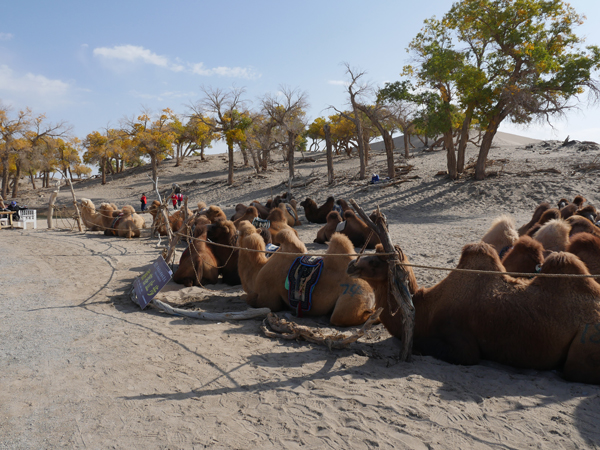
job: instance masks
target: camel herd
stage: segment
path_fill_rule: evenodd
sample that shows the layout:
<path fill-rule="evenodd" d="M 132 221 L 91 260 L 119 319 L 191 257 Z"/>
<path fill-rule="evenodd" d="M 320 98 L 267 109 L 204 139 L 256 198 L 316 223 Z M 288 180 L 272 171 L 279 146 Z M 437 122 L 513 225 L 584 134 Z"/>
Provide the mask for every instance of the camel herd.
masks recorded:
<path fill-rule="evenodd" d="M 534 211 L 531 221 L 517 229 L 514 220 L 508 216 L 497 217 L 480 242 L 464 246 L 457 268 L 496 273 L 452 272 L 433 287 L 419 287 L 410 265 L 404 266 L 415 308 L 414 351 L 456 364 L 476 364 L 484 358 L 517 367 L 543 370 L 558 369 L 567 380 L 600 384 L 600 242 L 599 212 L 580 195 L 571 202 L 561 198 L 556 209 L 544 202 Z M 234 215 L 229 220 L 220 208 L 199 203 L 197 211 L 188 211 L 190 219 L 185 225 L 179 211 L 169 217 L 169 225 L 174 232 L 182 230 L 189 244 L 182 256 L 173 278 L 175 282 L 189 286 L 216 283 L 220 278 L 229 285 L 241 284 L 248 304 L 277 311 L 290 307 L 289 283 L 292 264 L 307 250 L 294 227 L 300 224 L 296 200 L 284 194 L 262 204 L 257 201 L 236 206 Z M 379 240 L 345 201 L 329 197 L 321 207 L 310 197 L 300 203 L 309 222 L 324 224 L 313 242 L 329 243 L 317 284 L 310 287 L 311 303 L 305 315 L 329 315 L 331 324 L 339 326 L 361 325 L 379 307 L 384 308 L 379 320 L 393 336 L 401 337 L 403 328 L 401 315 L 390 312 L 387 256 L 383 253 Z M 117 212 L 115 206 L 103 203 L 98 214 L 89 200 L 82 200 L 82 214 L 88 228 L 98 230 L 116 228 L 120 236 L 133 237 L 139 229 L 133 209 Z M 355 247 L 376 248 L 376 253 L 354 260 Z M 153 215 L 156 229 L 160 232 L 167 225 L 162 223 L 156 205 Z M 560 274 L 599 276 L 559 278 Z M 120 214 L 125 225 L 114 225 L 114 219 Z M 371 220 L 385 220 L 384 216 L 373 212 Z M 402 263 L 410 264 L 403 252 L 398 248 Z M 273 244 L 279 246 L 276 251 L 268 251 Z M 557 274 L 553 278 L 537 274 Z"/>

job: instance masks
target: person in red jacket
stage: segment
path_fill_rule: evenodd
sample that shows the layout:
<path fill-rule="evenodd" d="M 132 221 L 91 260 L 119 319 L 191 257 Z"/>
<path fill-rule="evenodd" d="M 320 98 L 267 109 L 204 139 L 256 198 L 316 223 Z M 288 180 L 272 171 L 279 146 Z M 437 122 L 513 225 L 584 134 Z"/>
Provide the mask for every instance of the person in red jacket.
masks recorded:
<path fill-rule="evenodd" d="M 174 193 L 171 197 L 172 202 L 174 210 L 178 209 L 177 208 L 177 203 L 178 199 L 177 194 Z"/>
<path fill-rule="evenodd" d="M 144 193 L 143 193 L 140 200 L 141 202 L 141 210 L 143 213 L 146 209 L 147 202 L 147 198 Z"/>

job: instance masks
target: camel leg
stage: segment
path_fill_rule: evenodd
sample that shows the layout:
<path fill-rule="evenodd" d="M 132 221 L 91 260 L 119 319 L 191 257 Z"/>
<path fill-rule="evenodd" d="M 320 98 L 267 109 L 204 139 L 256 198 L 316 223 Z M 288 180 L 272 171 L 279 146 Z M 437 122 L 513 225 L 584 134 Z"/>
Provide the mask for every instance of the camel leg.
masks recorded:
<path fill-rule="evenodd" d="M 338 298 L 330 318 L 330 322 L 332 325 L 345 327 L 346 326 L 353 326 L 363 324 L 373 312 L 373 309 L 369 308 L 370 302 L 358 295 L 343 295 Z"/>
<path fill-rule="evenodd" d="M 448 332 L 438 337 L 426 337 L 414 338 L 413 345 L 415 352 L 427 356 L 432 356 L 436 358 L 453 364 L 464 365 L 474 365 L 479 363 L 480 359 L 480 351 L 476 340 L 468 333 L 453 330 L 452 332 Z"/>
<path fill-rule="evenodd" d="M 600 384 L 600 323 L 594 324 L 585 324 L 579 331 L 571 343 L 563 369 L 563 377 L 569 381 L 594 384 Z"/>
<path fill-rule="evenodd" d="M 254 305 L 250 305 L 257 308 L 267 307 L 274 312 L 282 310 L 284 307 L 284 303 L 278 293 L 259 292 L 256 296 L 256 298 L 252 298 Z M 249 293 L 249 298 L 254 296 Z"/>

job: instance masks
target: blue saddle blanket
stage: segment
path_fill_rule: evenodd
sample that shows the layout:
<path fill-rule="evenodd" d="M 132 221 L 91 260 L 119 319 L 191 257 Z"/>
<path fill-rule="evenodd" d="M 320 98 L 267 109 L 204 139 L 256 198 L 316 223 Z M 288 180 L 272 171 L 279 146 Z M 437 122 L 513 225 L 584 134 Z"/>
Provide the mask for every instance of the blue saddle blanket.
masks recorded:
<path fill-rule="evenodd" d="M 270 228 L 270 221 L 265 219 L 261 219 L 257 217 L 252 220 L 252 225 L 256 228 L 262 228 L 266 229 Z"/>
<path fill-rule="evenodd" d="M 309 256 L 307 255 L 296 258 L 289 269 L 286 281 L 286 287 L 288 290 L 288 299 L 290 307 L 296 311 L 298 317 L 302 317 L 303 313 L 311 310 L 312 304 L 312 292 L 314 288 L 319 280 L 323 266 L 323 258 L 318 256 Z"/>

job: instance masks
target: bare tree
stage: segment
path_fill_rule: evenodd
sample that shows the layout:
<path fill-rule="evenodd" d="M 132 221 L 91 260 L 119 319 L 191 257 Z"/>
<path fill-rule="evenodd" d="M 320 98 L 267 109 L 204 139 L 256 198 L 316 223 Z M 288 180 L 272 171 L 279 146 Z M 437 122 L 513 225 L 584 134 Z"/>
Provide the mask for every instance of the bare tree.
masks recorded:
<path fill-rule="evenodd" d="M 246 101 L 242 99 L 245 89 L 234 87 L 227 91 L 220 88 L 202 87 L 202 91 L 204 95 L 202 99 L 190 107 L 195 117 L 211 127 L 212 131 L 219 134 L 221 139 L 225 139 L 228 149 L 228 185 L 233 184 L 234 168 L 234 144 L 236 131 L 241 131 L 248 126 L 251 120 L 247 115 L 241 113 L 245 108 Z M 213 120 L 209 121 L 204 118 L 209 115 Z"/>
<path fill-rule="evenodd" d="M 279 95 L 275 96 L 267 94 L 262 100 L 262 106 L 265 114 L 273 120 L 284 132 L 287 138 L 289 177 L 294 179 L 294 153 L 297 138 L 303 133 L 307 126 L 306 114 L 305 111 L 308 107 L 307 94 L 296 89 L 292 89 L 281 85 Z"/>

